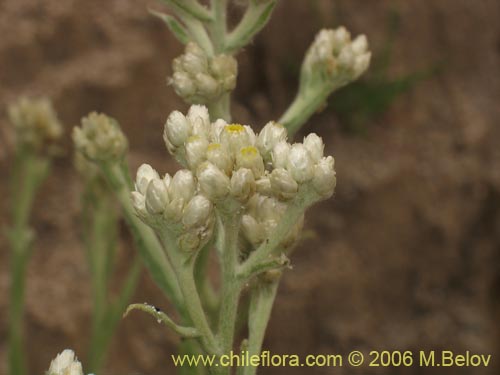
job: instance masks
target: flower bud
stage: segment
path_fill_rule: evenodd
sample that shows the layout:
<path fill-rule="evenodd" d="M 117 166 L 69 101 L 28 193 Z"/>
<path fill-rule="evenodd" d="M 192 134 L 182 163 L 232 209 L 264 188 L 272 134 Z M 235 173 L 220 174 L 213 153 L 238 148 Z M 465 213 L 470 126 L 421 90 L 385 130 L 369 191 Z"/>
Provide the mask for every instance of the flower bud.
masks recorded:
<path fill-rule="evenodd" d="M 131 198 L 132 204 L 136 212 L 139 217 L 144 219 L 148 216 L 148 212 L 146 208 L 145 197 L 145 196 L 137 191 L 133 191 L 132 193 L 131 191 Z"/>
<path fill-rule="evenodd" d="M 191 124 L 192 128 L 192 135 L 198 136 L 204 138 L 208 141 L 209 137 L 211 128 L 210 119 L 209 113 L 207 107 L 199 105 L 192 105 L 188 111 L 187 118 Z"/>
<path fill-rule="evenodd" d="M 329 197 L 333 194 L 336 184 L 336 174 L 334 168 L 334 161 L 333 157 L 329 156 L 328 157 L 321 159 L 318 163 L 314 168 L 314 176 L 312 182 L 314 188 L 319 195 L 325 198 Z"/>
<path fill-rule="evenodd" d="M 185 53 L 174 60 L 172 65 L 174 73 L 169 83 L 173 85 L 174 89 L 178 95 L 188 102 L 202 104 L 215 101 L 224 94 L 234 89 L 236 84 L 237 68 L 237 62 L 232 56 L 220 55 L 210 57 L 196 44 L 191 42 L 186 45 Z"/>
<path fill-rule="evenodd" d="M 197 136 L 193 136 L 188 139 L 185 145 L 186 153 L 186 160 L 188 165 L 190 169 L 196 169 L 198 165 L 206 159 L 206 153 L 208 145 L 208 141 L 204 138 Z"/>
<path fill-rule="evenodd" d="M 221 138 L 221 136 L 223 132 L 225 127 L 228 125 L 226 121 L 222 119 L 218 119 L 212 124 L 210 134 L 210 138 L 213 143 L 221 143 L 222 136 Z"/>
<path fill-rule="evenodd" d="M 207 97 L 213 97 L 217 95 L 218 85 L 217 81 L 214 78 L 207 74 L 202 73 L 198 73 L 195 77 L 195 83 L 198 89 L 201 96 Z"/>
<path fill-rule="evenodd" d="M 178 199 L 182 199 L 185 205 L 190 201 L 195 193 L 196 185 L 194 177 L 192 172 L 188 170 L 183 169 L 176 172 L 170 184 L 168 192 L 171 200 Z"/>
<path fill-rule="evenodd" d="M 260 178 L 256 181 L 256 190 L 259 194 L 267 196 L 270 196 L 272 193 L 272 189 L 270 179 L 267 175 Z"/>
<path fill-rule="evenodd" d="M 298 185 L 296 181 L 292 177 L 290 173 L 286 170 L 282 168 L 277 168 L 279 169 L 274 169 L 270 175 L 270 180 L 273 193 L 280 198 L 285 199 L 291 199 L 297 194 L 298 190 Z"/>
<path fill-rule="evenodd" d="M 148 164 L 142 164 L 137 170 L 135 186 L 136 190 L 145 196 L 149 183 L 154 179 L 159 179 L 159 176 L 156 170 L 155 170 Z"/>
<path fill-rule="evenodd" d="M 88 158 L 92 160 L 114 160 L 123 158 L 127 149 L 128 145 L 126 137 L 122 132 L 116 120 L 103 114 L 98 114 L 94 112 L 83 118 L 81 127 L 75 127 L 73 131 L 73 140 L 77 149 L 81 152 Z"/>
<path fill-rule="evenodd" d="M 175 72 L 172 78 L 169 82 L 173 84 L 174 90 L 179 97 L 184 98 L 195 96 L 197 88 L 194 81 L 193 81 L 188 73 L 184 72 Z"/>
<path fill-rule="evenodd" d="M 236 168 L 246 168 L 250 169 L 253 173 L 256 179 L 263 175 L 264 171 L 264 165 L 262 157 L 257 149 L 257 148 L 250 146 L 241 149 L 236 155 Z"/>
<path fill-rule="evenodd" d="M 210 199 L 219 199 L 225 197 L 229 192 L 230 182 L 229 177 L 213 164 L 209 162 L 204 162 L 199 166 L 197 175 L 200 189 L 203 194 Z"/>
<path fill-rule="evenodd" d="M 308 151 L 303 144 L 294 144 L 291 148 L 288 156 L 287 165 L 287 169 L 295 180 L 300 183 L 310 180 L 312 178 L 314 171 L 313 167 L 314 165 Z"/>
<path fill-rule="evenodd" d="M 71 350 L 67 349 L 57 355 L 55 359 L 51 363 L 47 375 L 83 375 L 83 371 L 81 363 L 77 359 L 74 352 Z"/>
<path fill-rule="evenodd" d="M 324 149 L 324 144 L 322 138 L 315 134 L 316 133 L 312 133 L 305 137 L 303 143 L 304 147 L 308 150 L 310 156 L 313 162 L 316 163 L 323 157 Z"/>
<path fill-rule="evenodd" d="M 151 180 L 148 186 L 146 194 L 146 208 L 149 213 L 153 215 L 163 213 L 169 201 L 167 186 L 165 185 L 164 180 L 158 178 Z"/>
<path fill-rule="evenodd" d="M 286 141 L 287 137 L 287 130 L 282 125 L 272 121 L 266 124 L 259 134 L 257 141 L 257 146 L 263 157 L 265 161 L 269 161 L 271 152 L 279 142 Z"/>
<path fill-rule="evenodd" d="M 190 124 L 186 118 L 181 112 L 177 111 L 173 111 L 169 116 L 166 122 L 164 130 L 164 138 L 165 142 L 170 142 L 173 146 L 178 147 L 182 146 L 185 143 L 189 136 L 191 131 Z"/>
<path fill-rule="evenodd" d="M 34 99 L 22 98 L 9 106 L 8 111 L 9 119 L 16 131 L 17 137 L 19 142 L 36 148 L 40 147 L 46 142 L 52 142 L 60 138 L 62 134 L 62 126 L 59 121 L 51 102 L 47 98 Z"/>
<path fill-rule="evenodd" d="M 206 159 L 228 175 L 230 175 L 232 171 L 233 167 L 233 162 L 227 150 L 224 149 L 220 143 L 212 143 L 208 145 L 206 156 Z"/>
<path fill-rule="evenodd" d="M 206 227 L 208 223 L 208 220 L 213 211 L 213 205 L 208 199 L 201 195 L 195 195 L 189 202 L 186 206 L 183 213 L 182 221 L 185 227 L 188 228 Z"/>
<path fill-rule="evenodd" d="M 263 242 L 265 238 L 265 232 L 261 224 L 256 221 L 255 218 L 250 215 L 243 215 L 241 222 L 241 228 L 244 235 L 247 240 L 252 244 L 256 246 Z"/>
<path fill-rule="evenodd" d="M 272 163 L 274 168 L 286 168 L 289 154 L 291 146 L 287 142 L 283 141 L 277 144 L 274 148 L 272 152 Z"/>
<path fill-rule="evenodd" d="M 333 91 L 358 78 L 367 68 L 369 64 L 371 54 L 368 50 L 368 44 L 365 35 L 359 36 L 352 41 L 349 33 L 345 28 L 341 27 L 335 30 L 321 30 L 317 35 L 314 41 L 308 51 L 304 60 L 301 73 L 301 92 L 309 88 L 328 85 L 329 91 Z"/>
<path fill-rule="evenodd" d="M 231 195 L 240 200 L 243 201 L 247 200 L 255 191 L 255 181 L 253 172 L 250 169 L 242 168 L 234 172 L 231 178 L 230 185 L 231 183 Z"/>
<path fill-rule="evenodd" d="M 221 134 L 221 141 L 220 143 L 230 151 L 232 155 L 236 156 L 242 148 L 255 145 L 255 135 L 253 131 L 249 126 L 245 126 L 238 124 L 232 124 L 225 126 Z"/>

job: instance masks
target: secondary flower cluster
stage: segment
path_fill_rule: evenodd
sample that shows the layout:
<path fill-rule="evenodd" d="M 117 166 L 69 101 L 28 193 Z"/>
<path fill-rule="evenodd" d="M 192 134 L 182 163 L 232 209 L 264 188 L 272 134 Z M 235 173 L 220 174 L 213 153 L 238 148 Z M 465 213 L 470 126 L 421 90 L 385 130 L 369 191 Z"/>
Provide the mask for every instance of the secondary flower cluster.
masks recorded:
<path fill-rule="evenodd" d="M 75 127 L 72 134 L 76 149 L 89 159 L 95 161 L 114 160 L 122 158 L 126 151 L 128 146 L 127 140 L 125 136 L 122 132 L 116 120 L 103 114 L 93 112 L 81 120 L 81 127 Z"/>
<path fill-rule="evenodd" d="M 62 127 L 58 119 L 55 111 L 50 101 L 46 98 L 34 99 L 22 98 L 8 108 L 9 119 L 15 128 L 19 142 L 37 148 L 41 147 L 45 142 L 53 142 L 62 136 Z"/>
<path fill-rule="evenodd" d="M 307 53 L 304 61 L 301 80 L 331 80 L 336 82 L 330 82 L 338 88 L 356 79 L 368 68 L 372 54 L 368 50 L 368 43 L 365 35 L 361 35 L 352 40 L 349 32 L 344 27 L 340 27 L 334 30 L 324 29 L 319 32 Z"/>
<path fill-rule="evenodd" d="M 137 172 L 136 189 L 132 194 L 135 207 L 140 217 L 149 223 L 160 215 L 168 221 L 181 221 L 187 229 L 194 229 L 201 243 L 207 240 L 213 224 L 213 206 L 221 205 L 228 200 L 238 202 L 244 210 L 242 221 L 242 232 L 249 242 L 256 246 L 268 238 L 283 216 L 287 208 L 302 193 L 313 194 L 316 200 L 325 199 L 333 194 L 336 180 L 333 157 L 323 157 L 324 145 L 321 138 L 315 134 L 308 135 L 302 143 L 291 144 L 287 142 L 287 133 L 284 127 L 274 122 L 269 123 L 256 135 L 250 126 L 235 124 L 229 124 L 220 119 L 212 123 L 206 106 L 193 105 L 186 116 L 178 111 L 171 112 L 165 125 L 164 138 L 168 150 L 186 169 L 181 170 L 172 178 L 167 174 L 163 179 L 148 165 L 141 166 Z M 293 243 L 301 224 L 300 219 L 297 227 L 284 242 L 283 246 Z"/>
<path fill-rule="evenodd" d="M 173 60 L 173 67 L 174 73 L 170 81 L 177 94 L 189 103 L 201 103 L 205 104 L 218 99 L 223 94 L 234 90 L 236 85 L 237 69 L 237 62 L 232 56 L 226 55 L 218 55 L 214 57 L 208 57 L 204 50 L 195 43 L 191 42 L 186 45 L 184 54 Z"/>

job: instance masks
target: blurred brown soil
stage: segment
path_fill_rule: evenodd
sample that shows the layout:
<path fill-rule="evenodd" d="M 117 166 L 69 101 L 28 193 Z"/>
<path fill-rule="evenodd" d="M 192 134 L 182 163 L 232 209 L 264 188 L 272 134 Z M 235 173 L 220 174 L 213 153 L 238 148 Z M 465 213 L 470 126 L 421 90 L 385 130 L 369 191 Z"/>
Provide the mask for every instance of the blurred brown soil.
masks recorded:
<path fill-rule="evenodd" d="M 337 25 L 338 19 L 355 33 L 367 33 L 375 52 L 383 47 L 388 13 L 394 9 L 403 21 L 395 42 L 390 74 L 396 75 L 424 68 L 437 61 L 445 61 L 443 71 L 397 99 L 388 112 L 368 126 L 364 137 L 346 133 L 333 112 L 327 111 L 314 117 L 304 132 L 315 131 L 325 138 L 328 153 L 335 156 L 339 183 L 335 198 L 313 208 L 307 216 L 307 227 L 312 234 L 293 256 L 294 269 L 285 275 L 264 346 L 275 353 L 313 354 L 346 353 L 352 350 L 448 350 L 500 354 L 500 126 L 500 3 L 496 0 L 363 0 L 282 0 L 271 23 L 249 48 L 240 55 L 241 73 L 235 99 L 235 116 L 239 122 L 260 125 L 279 116 L 293 97 L 297 82 L 285 72 L 290 61 L 299 61 L 318 28 Z M 79 194 L 81 185 L 71 166 L 70 129 L 90 110 L 104 111 L 119 120 L 131 142 L 130 163 L 132 170 L 145 161 L 166 172 L 176 168 L 163 146 L 161 135 L 164 120 L 171 110 L 187 108 L 166 85 L 170 62 L 182 49 L 161 23 L 147 14 L 146 6 L 162 7 L 154 3 L 128 0 L 86 1 L 64 0 L 4 0 L 0 2 L 0 194 L 0 228 L 7 224 L 7 176 L 10 168 L 9 133 L 4 107 L 20 95 L 51 95 L 67 129 L 65 146 L 68 155 L 56 162 L 53 173 L 39 196 L 32 221 L 38 237 L 29 270 L 27 293 L 26 337 L 31 373 L 42 373 L 55 353 L 70 346 L 84 357 L 88 336 L 90 302 L 84 250 L 79 239 Z M 178 339 L 146 316 L 134 314 L 120 324 L 105 374 L 171 374 L 171 355 Z M 8 254 L 4 236 L 0 238 L 0 373 L 5 374 L 6 297 L 8 288 Z M 499 374 L 499 361 L 497 357 L 489 369 L 382 369 L 362 372 L 371 374 Z M 146 274 L 133 300 L 169 307 Z M 347 366 L 335 369 L 264 369 L 261 374 L 360 374 Z M 129 235 L 123 226 L 121 267 L 125 266 L 131 252 Z"/>

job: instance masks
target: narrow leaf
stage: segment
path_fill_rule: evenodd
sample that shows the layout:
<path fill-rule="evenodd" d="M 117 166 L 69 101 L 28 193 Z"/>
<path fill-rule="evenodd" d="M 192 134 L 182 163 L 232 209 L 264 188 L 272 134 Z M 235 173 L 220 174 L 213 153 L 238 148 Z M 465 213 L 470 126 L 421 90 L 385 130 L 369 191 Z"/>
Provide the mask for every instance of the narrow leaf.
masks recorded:
<path fill-rule="evenodd" d="M 159 12 L 150 9 L 149 12 L 163 21 L 176 38 L 183 44 L 187 44 L 190 40 L 189 34 L 185 27 L 176 19 L 172 16 Z"/>

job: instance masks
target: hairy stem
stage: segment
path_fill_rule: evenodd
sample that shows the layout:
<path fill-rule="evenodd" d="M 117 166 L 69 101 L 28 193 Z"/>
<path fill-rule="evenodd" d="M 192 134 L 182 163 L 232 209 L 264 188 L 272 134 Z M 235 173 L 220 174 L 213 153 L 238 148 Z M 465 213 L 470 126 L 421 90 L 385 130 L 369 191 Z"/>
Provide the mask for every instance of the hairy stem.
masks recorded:
<path fill-rule="evenodd" d="M 307 94 L 299 94 L 278 122 L 287 128 L 289 137 L 292 138 L 301 127 L 308 121 L 310 117 L 322 107 L 326 102 L 330 93 L 330 90 L 322 90 L 314 91 Z"/>
<path fill-rule="evenodd" d="M 221 308 L 219 314 L 218 336 L 221 346 L 223 354 L 227 354 L 233 349 L 234 334 L 236 322 L 239 298 L 241 290 L 241 282 L 237 277 L 236 271 L 238 263 L 238 240 L 241 218 L 239 213 L 232 215 L 221 215 L 221 220 L 223 227 L 223 233 L 222 272 L 222 289 Z"/>
<path fill-rule="evenodd" d="M 279 278 L 269 283 L 263 282 L 255 287 L 251 294 L 250 305 L 248 331 L 249 329 L 249 336 L 247 346 L 248 354 L 250 358 L 254 355 L 259 355 L 261 352 L 265 334 L 272 310 L 279 284 Z M 257 367 L 249 366 L 243 370 L 243 375 L 255 375 L 257 371 Z"/>

